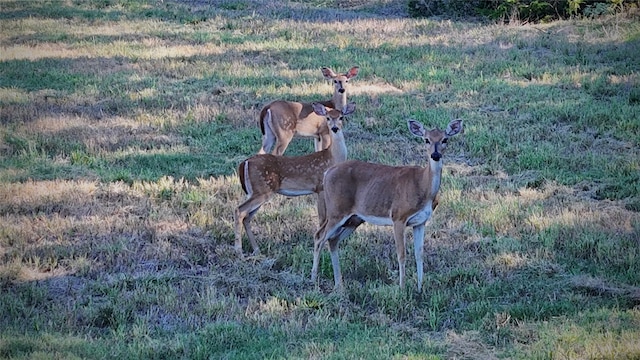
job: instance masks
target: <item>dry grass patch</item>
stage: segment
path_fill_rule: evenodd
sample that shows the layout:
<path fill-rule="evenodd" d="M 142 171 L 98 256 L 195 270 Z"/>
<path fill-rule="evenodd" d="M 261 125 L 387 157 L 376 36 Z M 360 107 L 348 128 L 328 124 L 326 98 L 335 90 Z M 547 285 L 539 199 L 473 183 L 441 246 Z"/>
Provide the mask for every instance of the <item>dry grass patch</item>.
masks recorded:
<path fill-rule="evenodd" d="M 32 214 L 58 212 L 61 206 L 68 210 L 63 213 L 69 213 L 75 209 L 79 209 L 89 199 L 93 198 L 99 185 L 94 181 L 89 181 L 80 180 L 76 181 L 30 181 L 23 183 L 15 183 L 5 184 L 0 190 L 0 200 L 1 212 L 3 215 L 24 214 Z"/>
<path fill-rule="evenodd" d="M 448 347 L 447 356 L 451 358 L 456 358 L 475 360 L 485 359 L 488 360 L 498 359 L 495 354 L 495 350 L 485 344 L 479 333 L 475 332 L 468 332 L 461 334 L 459 334 L 453 331 L 449 331 L 446 336 L 446 340 Z"/>
<path fill-rule="evenodd" d="M 609 284 L 606 280 L 603 279 L 585 275 L 578 275 L 570 278 L 569 284 L 574 287 L 583 291 L 600 295 L 620 296 L 621 295 L 629 298 L 634 302 L 640 305 L 640 287 L 634 286 Z"/>

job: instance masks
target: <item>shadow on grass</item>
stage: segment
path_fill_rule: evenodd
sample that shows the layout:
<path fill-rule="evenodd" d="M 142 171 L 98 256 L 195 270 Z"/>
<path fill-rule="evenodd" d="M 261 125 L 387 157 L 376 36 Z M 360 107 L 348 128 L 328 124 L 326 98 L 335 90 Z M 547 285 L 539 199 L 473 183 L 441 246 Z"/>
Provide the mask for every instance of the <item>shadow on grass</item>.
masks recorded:
<path fill-rule="evenodd" d="M 57 0 L 49 1 L 45 0 L 37 2 L 26 2 L 20 1 L 3 4 L 3 9 L 0 13 L 0 20 L 12 20 L 36 18 L 41 19 L 73 19 L 85 21 L 108 21 L 141 20 L 147 19 L 176 22 L 183 24 L 194 24 L 206 20 L 203 14 L 196 14 L 189 12 L 186 8 L 167 2 L 148 0 L 119 1 L 115 0 L 93 0 L 76 2 L 76 6 L 70 6 L 66 2 Z"/>
<path fill-rule="evenodd" d="M 77 337 L 69 335 L 64 335 L 52 333 L 45 333 L 24 335 L 20 334 L 10 334 L 4 333 L 2 342 L 0 342 L 0 357 L 5 358 L 27 358 L 32 357 L 55 358 L 70 358 L 79 357 L 88 358 L 101 357 L 107 354 L 114 354 L 114 344 L 110 342 L 97 340 L 89 340 L 83 337 Z"/>
<path fill-rule="evenodd" d="M 222 15 L 229 19 L 246 17 L 247 12 L 281 20 L 288 19 L 299 21 L 331 22 L 352 20 L 366 18 L 401 18 L 406 16 L 404 8 L 396 6 L 385 7 L 378 4 L 367 11 L 352 11 L 348 9 L 334 9 L 301 2 L 263 1 L 247 0 L 235 2 L 223 1 L 181 0 L 176 1 L 134 0 L 123 1 L 113 0 L 93 0 L 77 2 L 76 6 L 70 6 L 59 0 L 47 0 L 36 3 L 16 2 L 5 4 L 3 10 L 0 14 L 0 19 L 7 20 L 32 18 L 51 19 L 78 19 L 86 21 L 99 21 L 143 20 L 148 19 L 171 22 L 188 25 L 194 25 L 206 21 L 210 17 Z"/>

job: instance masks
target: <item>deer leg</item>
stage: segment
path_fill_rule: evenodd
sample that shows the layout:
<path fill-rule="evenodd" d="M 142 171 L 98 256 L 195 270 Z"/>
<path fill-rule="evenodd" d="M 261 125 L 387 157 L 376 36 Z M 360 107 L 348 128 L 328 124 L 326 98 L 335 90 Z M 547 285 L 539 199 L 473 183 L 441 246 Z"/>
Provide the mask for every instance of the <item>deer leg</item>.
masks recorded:
<path fill-rule="evenodd" d="M 271 131 L 266 127 L 265 128 L 265 133 L 263 136 L 262 142 L 262 146 L 258 153 L 259 154 L 265 154 L 270 152 L 270 151 L 273 147 L 276 141 L 275 137 Z"/>
<path fill-rule="evenodd" d="M 258 210 L 260 208 L 256 208 L 256 209 L 249 213 L 245 218 L 243 221 L 244 228 L 248 238 L 251 244 L 253 251 L 252 255 L 257 255 L 261 252 L 260 251 L 259 247 L 255 239 L 255 237 L 251 229 L 251 221 Z"/>
<path fill-rule="evenodd" d="M 339 235 L 342 229 L 341 226 L 342 221 L 336 221 L 334 218 L 331 222 L 326 218 L 321 224 L 319 228 L 314 237 L 314 241 L 313 262 L 311 276 L 311 280 L 314 281 L 318 278 L 317 277 L 319 266 L 320 255 L 322 250 L 324 246 L 328 240 Z"/>
<path fill-rule="evenodd" d="M 242 242 L 241 229 L 240 225 L 244 220 L 246 213 L 241 213 L 238 208 L 235 212 L 234 226 L 235 238 L 234 249 L 239 257 L 243 257 L 242 246 Z"/>
<path fill-rule="evenodd" d="M 270 152 L 276 142 L 276 137 L 272 128 L 271 114 L 271 110 L 267 110 L 265 117 L 260 121 L 263 121 L 263 126 L 264 132 L 262 140 L 262 146 L 258 154 L 265 154 Z"/>
<path fill-rule="evenodd" d="M 295 122 L 292 124 L 288 124 L 287 120 L 277 116 L 277 120 L 274 125 L 273 115 L 269 109 L 264 119 L 265 139 L 269 139 L 268 142 L 269 148 L 275 144 L 272 154 L 281 156 L 283 154 L 294 135 L 295 131 Z M 264 144 L 266 140 L 263 140 L 263 150 L 268 151 Z"/>
<path fill-rule="evenodd" d="M 323 148 L 323 139 L 320 137 L 314 137 L 314 148 L 316 152 L 321 151 Z"/>
<path fill-rule="evenodd" d="M 343 290 L 343 282 L 339 260 L 338 244 L 341 236 L 344 232 L 344 228 L 340 228 L 343 230 L 333 238 L 329 239 L 329 243 L 330 255 L 332 266 L 334 278 L 334 290 L 339 291 Z M 352 230 L 348 233 L 350 233 L 354 230 Z"/>
<path fill-rule="evenodd" d="M 325 222 L 326 216 L 326 205 L 324 197 L 324 192 L 322 191 L 316 194 L 317 200 L 317 210 L 319 222 L 319 227 Z"/>
<path fill-rule="evenodd" d="M 418 286 L 418 291 L 421 291 L 423 279 L 423 264 L 424 242 L 424 238 L 425 224 L 413 226 L 414 248 L 414 253 L 416 262 L 416 266 Z"/>
<path fill-rule="evenodd" d="M 340 266 L 339 262 L 339 258 L 338 245 L 342 240 L 347 238 L 350 234 L 354 232 L 357 227 L 358 226 L 363 223 L 361 220 L 357 222 L 351 222 L 352 217 L 341 227 L 334 237 L 329 239 L 329 247 L 332 265 L 334 276 L 334 289 L 338 291 L 343 290 L 343 280 Z"/>
<path fill-rule="evenodd" d="M 334 277 L 334 290 L 342 290 L 343 284 L 340 266 L 339 262 L 338 245 L 342 240 L 346 238 L 360 225 L 365 222 L 357 216 L 354 215 L 336 222 L 334 218 L 331 224 L 327 219 L 321 224 L 320 228 L 316 233 L 314 239 L 314 253 L 311 280 L 316 281 L 319 265 L 319 260 L 322 249 L 327 241 L 329 242 L 329 247 Z"/>
<path fill-rule="evenodd" d="M 405 227 L 404 222 L 400 221 L 394 221 L 393 226 L 394 236 L 399 267 L 399 281 L 401 289 L 404 285 L 405 273 L 405 238 L 404 233 Z"/>
<path fill-rule="evenodd" d="M 328 223 L 325 219 L 325 221 L 321 223 L 319 228 L 314 237 L 313 263 L 312 267 L 311 276 L 311 280 L 315 282 L 316 281 L 318 272 L 320 255 L 321 251 L 327 240 L 326 235 L 326 231 Z"/>
<path fill-rule="evenodd" d="M 276 137 L 276 145 L 272 153 L 272 154 L 280 156 L 282 156 L 291 141 L 293 137 L 293 133 L 285 132 L 280 132 Z"/>
<path fill-rule="evenodd" d="M 250 223 L 255 214 L 264 203 L 269 199 L 269 195 L 262 195 L 258 196 L 252 196 L 243 203 L 236 209 L 235 224 L 235 244 L 234 248 L 237 253 L 242 254 L 242 241 L 240 227 L 240 223 L 242 223 L 248 238 L 252 246 L 254 255 L 258 255 L 260 251 L 251 228 Z"/>
<path fill-rule="evenodd" d="M 316 152 L 325 149 L 329 148 L 330 145 L 332 140 L 331 141 L 331 137 L 328 133 L 326 134 L 320 134 L 318 138 L 314 138 L 314 144 L 315 150 Z"/>

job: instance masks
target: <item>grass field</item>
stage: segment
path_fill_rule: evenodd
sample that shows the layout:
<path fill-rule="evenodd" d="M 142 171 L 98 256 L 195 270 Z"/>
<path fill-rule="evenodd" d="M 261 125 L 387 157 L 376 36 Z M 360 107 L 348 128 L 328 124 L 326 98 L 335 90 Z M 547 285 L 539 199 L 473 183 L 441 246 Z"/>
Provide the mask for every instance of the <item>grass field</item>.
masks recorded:
<path fill-rule="evenodd" d="M 18 1 L 0 0 L 0 359 L 79 359 L 83 358 L 196 359 L 639 359 L 640 351 L 640 16 L 636 10 L 594 19 L 503 25 L 436 19 L 408 19 L 397 1 L 160 0 Z M 408 241 L 407 285 L 400 289 L 392 228 L 363 225 L 340 246 L 345 292 L 334 292 L 329 252 L 323 253 L 318 284 L 310 281 L 314 230 L 318 227 L 314 196 L 274 197 L 257 215 L 253 223 L 263 256 L 239 260 L 233 250 L 233 213 L 244 197 L 235 173 L 237 164 L 258 151 L 261 139 L 257 119 L 261 107 L 274 99 L 329 100 L 332 88 L 319 71 L 325 65 L 341 73 L 359 65 L 359 75 L 350 82 L 349 97 L 358 107 L 344 128 L 350 158 L 389 164 L 425 164 L 424 144 L 408 133 L 407 117 L 442 128 L 453 118 L 464 119 L 464 134 L 452 138 L 445 155 L 440 204 L 426 230 L 424 287 L 417 293 L 412 241 Z M 303 155 L 313 150 L 311 139 L 296 139 L 286 155 Z"/>

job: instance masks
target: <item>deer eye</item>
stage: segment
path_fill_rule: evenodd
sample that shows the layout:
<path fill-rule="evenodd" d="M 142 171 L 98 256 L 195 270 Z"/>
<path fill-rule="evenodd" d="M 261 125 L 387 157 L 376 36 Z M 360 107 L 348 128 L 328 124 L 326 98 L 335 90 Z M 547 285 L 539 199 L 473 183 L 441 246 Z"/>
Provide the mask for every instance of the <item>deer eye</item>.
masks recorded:
<path fill-rule="evenodd" d="M 424 139 L 426 144 L 430 144 L 431 143 L 429 139 Z"/>
<path fill-rule="evenodd" d="M 449 138 L 446 138 L 442 140 L 442 143 L 445 144 L 447 143 L 448 139 Z"/>

